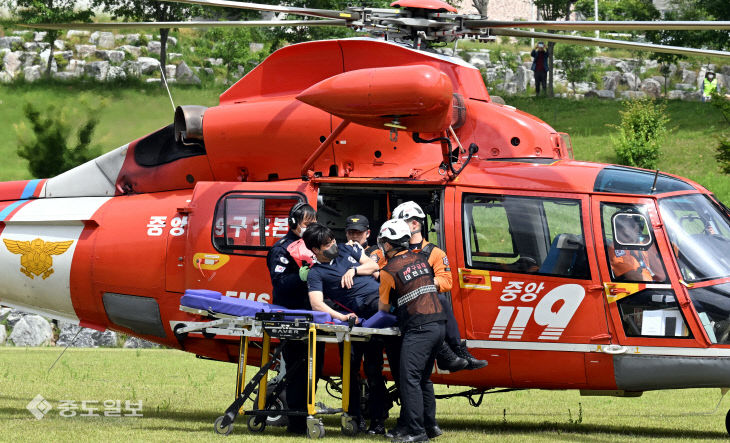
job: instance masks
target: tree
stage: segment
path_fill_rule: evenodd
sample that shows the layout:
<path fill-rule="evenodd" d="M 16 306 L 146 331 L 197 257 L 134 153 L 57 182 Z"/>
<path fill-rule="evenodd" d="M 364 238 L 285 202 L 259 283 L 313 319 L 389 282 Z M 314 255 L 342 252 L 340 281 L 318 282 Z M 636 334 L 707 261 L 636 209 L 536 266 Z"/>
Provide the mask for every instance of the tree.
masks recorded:
<path fill-rule="evenodd" d="M 587 59 L 595 54 L 595 48 L 575 45 L 559 45 L 556 56 L 562 61 L 562 66 L 567 79 L 571 83 L 571 87 L 574 95 L 576 91 L 575 83 L 587 79 L 591 72 L 591 65 L 587 63 Z"/>
<path fill-rule="evenodd" d="M 571 9 L 576 0 L 534 0 L 534 3 L 538 10 L 541 19 L 546 20 L 555 20 L 564 19 L 568 20 L 570 17 Z M 548 96 L 554 96 L 553 82 L 554 62 L 554 54 L 555 42 L 548 42 L 549 60 L 548 85 Z"/>
<path fill-rule="evenodd" d="M 730 46 L 730 34 L 726 31 L 665 31 L 646 32 L 648 39 L 654 43 L 668 45 L 690 47 L 704 47 L 719 50 L 727 50 Z M 730 3 L 726 0 L 672 0 L 673 8 L 666 12 L 664 18 L 666 20 L 710 20 L 725 21 L 730 20 Z"/>
<path fill-rule="evenodd" d="M 598 13 L 600 21 L 644 21 L 655 20 L 660 17 L 660 13 L 654 5 L 652 0 L 598 0 Z M 575 11 L 591 19 L 594 17 L 594 0 L 577 0 L 575 7 Z"/>
<path fill-rule="evenodd" d="M 226 68 L 226 79 L 230 81 L 230 75 L 233 68 L 239 65 L 247 66 L 252 63 L 256 64 L 260 61 L 258 56 L 252 53 L 248 43 L 259 37 L 259 33 L 257 29 L 247 28 L 214 28 L 207 32 L 206 37 L 214 44 L 209 54 L 215 58 L 221 58 Z"/>
<path fill-rule="evenodd" d="M 612 139 L 617 156 L 617 163 L 629 166 L 634 166 L 649 169 L 656 169 L 662 143 L 668 131 L 667 126 L 669 120 L 665 113 L 666 105 L 662 104 L 658 105 L 647 99 L 641 100 L 632 100 L 624 102 L 624 110 L 620 111 L 621 121 L 619 125 L 615 126 L 619 131 L 618 137 Z"/>
<path fill-rule="evenodd" d="M 14 12 L 18 22 L 25 24 L 57 23 L 82 22 L 89 22 L 94 14 L 91 10 L 74 10 L 75 0 L 8 0 L 1 3 L 9 10 Z M 44 41 L 50 43 L 50 49 L 48 57 L 45 76 L 50 79 L 53 59 L 53 43 L 60 34 L 60 30 L 46 30 L 46 34 Z"/>
<path fill-rule="evenodd" d="M 489 3 L 489 0 L 472 0 L 472 6 L 476 9 L 479 14 L 485 17 L 487 16 L 488 7 Z"/>
<path fill-rule="evenodd" d="M 135 0 L 91 0 L 91 5 L 95 8 L 100 7 L 106 12 L 112 15 L 113 19 L 121 18 L 127 21 L 183 21 L 188 19 L 198 11 L 197 7 L 176 3 L 157 1 Z M 160 36 L 161 50 L 159 58 L 162 72 L 166 72 L 167 44 L 169 32 L 170 28 L 159 28 Z"/>
<path fill-rule="evenodd" d="M 730 174 L 730 137 L 727 132 L 719 136 L 718 143 L 715 156 L 719 164 L 722 171 L 726 174 Z M 730 100 L 716 91 L 712 95 L 712 99 L 710 102 L 714 108 L 718 110 L 724 118 L 726 122 L 730 125 Z"/>
<path fill-rule="evenodd" d="M 77 128 L 76 133 L 77 142 L 75 146 L 69 146 L 69 138 L 73 130 L 69 117 L 66 112 L 59 111 L 52 105 L 41 112 L 30 103 L 26 103 L 23 113 L 30 123 L 33 136 L 29 135 L 25 124 L 16 125 L 15 129 L 18 139 L 17 154 L 29 162 L 29 170 L 34 177 L 39 178 L 52 177 L 57 175 L 94 158 L 99 154 L 98 148 L 91 146 L 92 136 L 99 121 L 94 117 L 96 110 L 90 110 L 87 120 Z"/>

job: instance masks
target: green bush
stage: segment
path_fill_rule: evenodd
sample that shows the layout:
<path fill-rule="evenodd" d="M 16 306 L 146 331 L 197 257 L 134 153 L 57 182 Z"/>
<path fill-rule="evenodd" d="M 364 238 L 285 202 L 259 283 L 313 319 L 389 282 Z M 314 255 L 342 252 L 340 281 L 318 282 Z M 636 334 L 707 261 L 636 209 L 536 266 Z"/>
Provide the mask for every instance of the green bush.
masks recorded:
<path fill-rule="evenodd" d="M 719 138 L 719 142 L 717 148 L 716 158 L 718 162 L 723 173 L 730 174 L 730 137 L 724 136 Z"/>
<path fill-rule="evenodd" d="M 666 106 L 662 104 L 657 104 L 649 99 L 625 101 L 623 105 L 624 110 L 619 112 L 621 116 L 620 124 L 614 127 L 618 129 L 618 137 L 611 137 L 613 142 L 618 164 L 656 170 L 662 143 L 668 131 L 667 126 L 669 119 L 665 114 Z"/>
<path fill-rule="evenodd" d="M 30 123 L 32 135 L 28 135 L 29 131 L 24 124 L 16 125 L 16 132 L 18 139 L 17 154 L 29 162 L 28 167 L 32 175 L 37 178 L 52 177 L 90 160 L 99 154 L 99 149 L 91 146 L 92 136 L 98 122 L 96 116 L 99 110 L 89 110 L 86 121 L 75 129 L 70 122 L 82 120 L 74 116 L 68 116 L 65 112 L 56 110 L 55 106 L 50 106 L 42 111 L 38 110 L 30 103 L 25 103 L 24 114 Z M 76 146 L 70 146 L 69 139 L 74 128 L 76 131 Z"/>

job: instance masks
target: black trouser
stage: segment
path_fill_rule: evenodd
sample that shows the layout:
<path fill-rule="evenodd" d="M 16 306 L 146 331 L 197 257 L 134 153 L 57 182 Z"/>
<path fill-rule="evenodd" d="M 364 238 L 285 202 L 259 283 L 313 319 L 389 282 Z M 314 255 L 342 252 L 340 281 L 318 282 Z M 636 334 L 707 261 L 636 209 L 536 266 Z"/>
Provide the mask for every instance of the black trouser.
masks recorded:
<path fill-rule="evenodd" d="M 445 293 L 439 293 L 438 297 L 444 309 L 444 311 L 447 317 L 445 326 L 446 330 L 445 335 L 445 342 L 453 349 L 461 345 L 461 339 L 457 321 L 454 316 L 452 306 Z"/>
<path fill-rule="evenodd" d="M 402 403 L 401 407 L 403 424 L 411 436 L 426 433 L 425 429 L 436 425 L 436 405 L 433 385 L 430 378 L 434 365 L 436 350 L 445 337 L 445 326 L 443 321 L 429 323 L 416 327 L 407 329 L 403 334 L 400 367 L 400 389 Z"/>
<path fill-rule="evenodd" d="M 536 95 L 540 95 L 541 85 L 546 95 L 547 93 L 547 71 L 535 70 L 534 75 L 536 91 Z"/>
<path fill-rule="evenodd" d="M 307 412 L 307 404 L 308 364 L 307 366 L 308 351 L 307 340 L 288 340 L 286 343 L 282 352 L 286 367 L 288 384 L 285 389 L 287 405 L 290 410 Z M 289 425 L 288 426 L 289 430 L 296 432 L 304 432 L 306 429 L 306 416 L 288 416 Z M 324 359 L 324 343 L 318 343 L 317 347 L 315 372 L 317 381 L 321 375 Z M 295 371 L 289 371 L 295 361 L 302 362 Z"/>
<path fill-rule="evenodd" d="M 348 414 L 353 417 L 361 416 L 360 368 L 362 363 L 367 380 L 369 390 L 368 409 L 371 419 L 384 418 L 384 406 L 386 395 L 385 379 L 382 373 L 383 363 L 383 343 L 378 340 L 373 340 L 366 342 L 353 342 L 351 346 L 350 377 L 350 398 Z M 342 358 L 343 344 L 339 343 L 340 354 Z"/>

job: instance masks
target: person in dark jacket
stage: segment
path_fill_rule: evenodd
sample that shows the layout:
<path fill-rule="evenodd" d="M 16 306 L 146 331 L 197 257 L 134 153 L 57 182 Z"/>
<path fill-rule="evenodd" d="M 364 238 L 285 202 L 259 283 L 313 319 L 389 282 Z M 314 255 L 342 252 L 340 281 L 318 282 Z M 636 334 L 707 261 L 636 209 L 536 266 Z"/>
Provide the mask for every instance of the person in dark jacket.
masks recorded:
<path fill-rule="evenodd" d="M 307 279 L 308 267 L 298 265 L 287 249 L 292 243 L 298 240 L 309 225 L 316 222 L 316 213 L 312 206 L 301 202 L 296 204 L 291 208 L 288 219 L 289 227 L 287 234 L 272 247 L 267 256 L 267 266 L 269 270 L 273 288 L 273 303 L 289 309 L 311 309 L 308 294 Z M 289 409 L 306 412 L 307 381 L 307 365 L 301 363 L 293 370 L 295 362 L 302 362 L 307 360 L 307 342 L 291 340 L 286 345 L 282 353 L 287 370 L 287 376 L 289 382 L 286 388 L 286 398 Z M 306 434 L 306 416 L 289 416 L 288 432 L 302 435 Z M 319 368 L 323 359 L 318 352 L 317 360 Z M 324 347 L 320 346 L 318 350 L 323 351 Z"/>
<path fill-rule="evenodd" d="M 547 94 L 547 74 L 549 70 L 549 59 L 550 53 L 543 42 L 538 42 L 535 48 L 531 51 L 531 55 L 533 58 L 531 69 L 534 73 L 536 91 L 536 95 L 540 96 L 541 86 L 545 94 Z"/>

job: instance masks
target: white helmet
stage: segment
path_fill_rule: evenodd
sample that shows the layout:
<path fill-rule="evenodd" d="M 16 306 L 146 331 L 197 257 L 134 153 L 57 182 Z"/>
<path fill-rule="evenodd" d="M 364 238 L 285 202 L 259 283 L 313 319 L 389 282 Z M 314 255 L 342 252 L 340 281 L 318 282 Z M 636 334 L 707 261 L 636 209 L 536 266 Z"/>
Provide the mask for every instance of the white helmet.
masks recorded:
<path fill-rule="evenodd" d="M 410 240 L 411 234 L 408 224 L 403 219 L 392 219 L 385 222 L 381 227 L 377 239 L 378 244 L 382 249 L 382 245 L 387 242 L 389 243 L 407 248 Z"/>
<path fill-rule="evenodd" d="M 422 220 L 426 218 L 425 214 L 419 205 L 413 201 L 407 201 L 397 206 L 393 211 L 393 219 L 399 219 L 408 220 L 412 218 L 417 218 Z"/>

